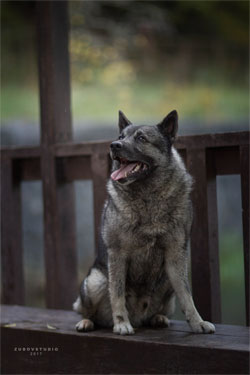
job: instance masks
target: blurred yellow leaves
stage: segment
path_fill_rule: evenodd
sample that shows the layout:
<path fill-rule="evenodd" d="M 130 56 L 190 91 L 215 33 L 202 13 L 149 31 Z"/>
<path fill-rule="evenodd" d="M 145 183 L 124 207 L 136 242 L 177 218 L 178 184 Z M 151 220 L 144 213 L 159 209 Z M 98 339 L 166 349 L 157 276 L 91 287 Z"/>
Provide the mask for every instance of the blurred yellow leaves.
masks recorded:
<path fill-rule="evenodd" d="M 181 64 L 176 60 L 169 59 L 166 66 L 159 62 L 159 69 L 154 69 L 153 65 L 149 66 L 150 56 L 149 41 L 145 35 L 138 33 L 133 37 L 132 43 L 137 51 L 137 55 L 128 54 L 129 40 L 121 36 L 117 36 L 108 43 L 105 37 L 101 38 L 97 35 L 75 31 L 70 34 L 70 52 L 71 66 L 73 109 L 74 118 L 79 119 L 84 117 L 106 119 L 111 119 L 119 108 L 130 113 L 133 119 L 144 117 L 153 118 L 164 116 L 173 109 L 177 109 L 182 118 L 202 119 L 203 122 L 212 120 L 225 121 L 239 116 L 243 117 L 248 114 L 248 89 L 239 85 L 232 85 L 224 79 L 219 70 L 207 65 L 199 66 L 194 69 L 195 74 L 190 74 L 186 69 L 186 60 L 181 59 Z"/>
<path fill-rule="evenodd" d="M 135 68 L 131 62 L 125 59 L 121 59 L 118 51 L 116 47 L 99 45 L 91 41 L 91 38 L 85 37 L 82 35 L 75 35 L 71 37 L 70 42 L 71 71 L 73 80 L 79 83 L 89 83 L 99 81 L 105 85 L 111 86 L 119 83 L 130 83 L 135 80 L 136 76 Z"/>
<path fill-rule="evenodd" d="M 119 83 L 127 82 L 129 83 L 133 81 L 136 77 L 135 71 L 133 65 L 128 62 L 130 61 L 114 61 L 106 66 L 103 70 L 101 74 L 101 81 L 106 85 L 115 85 Z"/>

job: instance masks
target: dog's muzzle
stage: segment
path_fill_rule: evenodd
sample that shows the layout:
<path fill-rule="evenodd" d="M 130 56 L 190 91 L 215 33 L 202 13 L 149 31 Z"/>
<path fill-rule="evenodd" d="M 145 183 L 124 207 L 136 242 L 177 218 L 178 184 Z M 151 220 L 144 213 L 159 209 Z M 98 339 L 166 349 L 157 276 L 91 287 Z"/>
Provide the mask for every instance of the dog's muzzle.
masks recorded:
<path fill-rule="evenodd" d="M 111 143 L 110 146 L 111 151 L 116 152 L 114 151 L 120 150 L 123 146 L 121 142 L 119 141 L 115 141 Z"/>

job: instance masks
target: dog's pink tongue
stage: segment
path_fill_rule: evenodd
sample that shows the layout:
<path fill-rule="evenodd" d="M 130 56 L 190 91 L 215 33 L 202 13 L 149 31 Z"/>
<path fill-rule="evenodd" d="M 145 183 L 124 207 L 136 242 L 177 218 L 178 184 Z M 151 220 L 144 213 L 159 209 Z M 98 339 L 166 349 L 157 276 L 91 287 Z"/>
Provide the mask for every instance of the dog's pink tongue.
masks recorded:
<path fill-rule="evenodd" d="M 122 178 L 124 178 L 126 177 L 126 173 L 128 173 L 135 167 L 137 163 L 131 163 L 127 164 L 122 164 L 120 168 L 112 173 L 111 176 L 112 179 L 116 181 Z"/>

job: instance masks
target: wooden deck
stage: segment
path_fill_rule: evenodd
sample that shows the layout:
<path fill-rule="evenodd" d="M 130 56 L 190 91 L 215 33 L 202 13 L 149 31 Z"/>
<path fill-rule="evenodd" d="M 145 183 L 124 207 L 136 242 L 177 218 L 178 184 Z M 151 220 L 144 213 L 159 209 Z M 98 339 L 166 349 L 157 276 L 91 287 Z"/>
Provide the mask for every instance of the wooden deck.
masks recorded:
<path fill-rule="evenodd" d="M 132 374 L 176 374 L 180 373 L 191 374 L 249 374 L 249 328 L 240 326 L 216 325 L 216 333 L 208 335 L 192 333 L 187 323 L 179 321 L 172 321 L 171 327 L 162 329 L 143 328 L 137 329 L 134 336 L 120 336 L 113 334 L 111 330 L 101 329 L 88 333 L 79 333 L 75 331 L 74 327 L 80 316 L 74 312 L 68 311 L 3 305 L 1 317 L 2 335 L 4 342 L 2 357 L 2 370 L 4 374 Z"/>

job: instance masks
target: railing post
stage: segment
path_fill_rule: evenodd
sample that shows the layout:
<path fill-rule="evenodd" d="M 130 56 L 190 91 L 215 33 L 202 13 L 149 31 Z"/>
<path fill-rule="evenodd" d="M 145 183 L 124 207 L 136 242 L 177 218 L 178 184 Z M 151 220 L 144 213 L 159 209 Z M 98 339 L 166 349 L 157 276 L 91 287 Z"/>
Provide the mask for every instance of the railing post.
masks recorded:
<path fill-rule="evenodd" d="M 191 236 L 191 256 L 192 278 L 192 288 L 195 304 L 203 319 L 210 320 L 218 324 L 221 320 L 221 308 L 220 289 L 219 266 L 218 231 L 217 206 L 216 189 L 216 173 L 212 159 L 203 147 L 202 149 L 187 149 L 187 165 L 190 173 L 194 179 L 194 186 L 192 194 L 192 199 L 194 211 L 193 225 Z"/>
<path fill-rule="evenodd" d="M 46 299 L 47 307 L 54 308 L 71 308 L 73 299 L 77 292 L 77 267 L 76 244 L 75 215 L 75 199 L 74 184 L 57 180 L 57 167 L 53 144 L 72 140 L 72 132 L 70 102 L 70 86 L 68 40 L 68 18 L 66 1 L 37 1 L 37 21 L 39 56 L 40 103 L 41 113 L 41 168 L 43 187 L 44 213 L 45 258 L 46 274 Z"/>
<path fill-rule="evenodd" d="M 98 242 L 101 216 L 105 199 L 106 199 L 106 189 L 105 187 L 107 179 L 108 173 L 108 155 L 104 154 L 94 153 L 91 157 L 91 166 L 93 186 L 94 206 L 94 215 L 95 237 L 95 248 L 97 252 Z"/>
<path fill-rule="evenodd" d="M 246 315 L 246 323 L 249 327 L 250 321 L 250 312 L 249 308 L 250 298 L 250 274 L 249 267 L 250 269 L 249 248 L 249 225 L 250 227 L 249 218 L 249 155 L 249 145 L 245 145 L 240 147 L 240 158 L 241 180 L 242 204 L 243 235 L 244 255 L 245 284 L 245 293 Z"/>
<path fill-rule="evenodd" d="M 2 260 L 1 264 L 2 268 L 2 303 L 7 304 L 14 304 L 23 305 L 25 301 L 24 279 L 23 260 L 22 237 L 21 206 L 21 202 L 20 181 L 16 178 L 14 168 L 14 163 L 10 155 L 7 153 L 2 153 L 1 164 L 1 244 Z"/>

